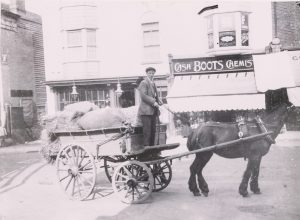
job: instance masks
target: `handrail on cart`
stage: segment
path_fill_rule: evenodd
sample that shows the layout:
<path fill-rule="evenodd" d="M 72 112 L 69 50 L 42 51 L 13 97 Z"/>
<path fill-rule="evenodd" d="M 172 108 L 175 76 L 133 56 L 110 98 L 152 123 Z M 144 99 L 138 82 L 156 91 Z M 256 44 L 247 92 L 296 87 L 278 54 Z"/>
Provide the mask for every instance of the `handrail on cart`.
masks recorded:
<path fill-rule="evenodd" d="M 125 130 L 122 131 L 121 127 L 120 129 L 120 133 L 118 133 L 107 139 L 101 142 L 96 145 L 97 149 L 96 147 L 97 158 L 98 157 L 99 149 L 101 146 L 111 141 L 117 140 L 118 139 L 122 137 L 127 134 L 134 133 L 134 129 L 130 123 L 125 121 L 121 123 L 125 124 L 123 125 L 125 126 Z"/>
<path fill-rule="evenodd" d="M 256 140 L 254 139 L 259 139 L 263 137 L 267 136 L 273 133 L 271 130 L 270 132 L 266 132 L 261 134 L 253 135 L 248 137 L 240 138 L 239 139 L 226 142 L 214 145 L 199 149 L 182 153 L 177 154 L 160 159 L 156 160 L 148 161 L 144 163 L 146 164 L 153 164 L 165 162 L 174 159 L 179 158 L 193 154 L 205 152 L 220 149 L 243 142 L 252 141 Z"/>

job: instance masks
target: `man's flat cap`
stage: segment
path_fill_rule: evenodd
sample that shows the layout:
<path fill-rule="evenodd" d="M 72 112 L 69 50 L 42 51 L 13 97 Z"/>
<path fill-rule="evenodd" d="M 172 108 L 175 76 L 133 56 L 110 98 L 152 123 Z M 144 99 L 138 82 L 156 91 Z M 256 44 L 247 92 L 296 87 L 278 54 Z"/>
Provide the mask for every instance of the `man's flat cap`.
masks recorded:
<path fill-rule="evenodd" d="M 152 67 L 148 67 L 147 69 L 146 67 L 146 72 L 153 70 L 152 71 L 156 72 L 156 69 Z"/>

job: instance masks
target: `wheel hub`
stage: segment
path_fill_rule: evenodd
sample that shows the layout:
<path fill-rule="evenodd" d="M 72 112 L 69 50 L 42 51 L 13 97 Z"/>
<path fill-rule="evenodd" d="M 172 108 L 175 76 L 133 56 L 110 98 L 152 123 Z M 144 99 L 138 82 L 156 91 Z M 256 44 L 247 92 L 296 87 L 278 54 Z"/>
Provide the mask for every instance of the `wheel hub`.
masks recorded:
<path fill-rule="evenodd" d="M 138 185 L 136 180 L 134 179 L 130 179 L 127 181 L 127 185 L 130 187 L 134 187 Z"/>
<path fill-rule="evenodd" d="M 73 166 L 68 169 L 68 173 L 74 176 L 77 176 L 79 172 L 79 170 L 77 166 Z"/>

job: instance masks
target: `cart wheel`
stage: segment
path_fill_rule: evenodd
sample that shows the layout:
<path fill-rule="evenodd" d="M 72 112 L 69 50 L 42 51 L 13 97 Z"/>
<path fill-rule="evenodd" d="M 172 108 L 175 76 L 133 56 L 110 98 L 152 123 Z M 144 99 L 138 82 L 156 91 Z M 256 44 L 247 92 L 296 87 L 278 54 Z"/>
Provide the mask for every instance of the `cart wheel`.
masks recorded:
<path fill-rule="evenodd" d="M 114 192 L 118 194 L 123 202 L 132 204 L 136 203 L 140 203 L 147 199 L 150 195 L 152 191 L 153 187 L 153 177 L 150 169 L 143 163 L 136 161 L 127 161 L 118 166 L 115 171 L 112 180 L 112 185 Z"/>
<path fill-rule="evenodd" d="M 58 153 L 56 165 L 57 165 L 57 174 L 59 182 L 61 186 L 65 192 L 71 199 L 78 200 L 83 200 L 87 198 L 92 192 L 96 182 L 96 168 L 94 158 L 87 150 L 80 146 L 76 145 L 68 145 L 61 149 L 59 153 Z"/>
<path fill-rule="evenodd" d="M 171 166 L 168 161 L 160 163 L 156 164 L 153 164 L 149 165 L 153 176 L 154 178 L 154 184 L 153 191 L 156 192 L 160 191 L 167 187 L 171 181 L 172 175 L 172 171 Z"/>

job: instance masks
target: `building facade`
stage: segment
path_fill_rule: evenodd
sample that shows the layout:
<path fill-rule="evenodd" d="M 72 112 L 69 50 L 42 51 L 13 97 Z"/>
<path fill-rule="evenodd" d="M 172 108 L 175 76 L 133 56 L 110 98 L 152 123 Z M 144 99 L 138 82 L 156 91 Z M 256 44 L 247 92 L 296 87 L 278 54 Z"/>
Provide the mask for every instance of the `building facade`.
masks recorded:
<path fill-rule="evenodd" d="M 138 94 L 135 89 L 137 77 L 144 76 L 146 67 L 151 66 L 156 67 L 156 83 L 163 99 L 167 96 L 169 77 L 172 73 L 170 62 L 170 53 L 173 57 L 214 56 L 219 55 L 221 50 L 223 54 L 246 53 L 264 48 L 272 38 L 272 28 L 271 7 L 270 3 L 253 4 L 249 3 L 222 3 L 218 6 L 224 12 L 233 12 L 229 16 L 221 31 L 225 34 L 236 28 L 243 29 L 243 33 L 235 37 L 240 46 L 208 48 L 212 41 L 207 37 L 222 24 L 215 24 L 208 34 L 207 17 L 197 14 L 200 10 L 209 4 L 202 2 L 127 2 L 73 1 L 64 0 L 57 3 L 56 10 L 44 22 L 51 21 L 51 26 L 56 28 L 49 28 L 50 24 L 45 26 L 45 36 L 46 66 L 48 109 L 49 114 L 63 109 L 63 106 L 73 101 L 71 95 L 74 84 L 79 95 L 79 100 L 90 100 L 101 107 L 107 105 L 125 107 L 138 104 Z M 237 16 L 242 12 L 247 16 L 247 25 L 242 24 Z M 264 27 L 256 25 L 263 16 L 266 23 Z M 123 92 L 118 94 L 118 83 Z M 213 19 L 218 19 L 216 15 Z M 242 45 L 242 36 L 244 40 Z"/>
<path fill-rule="evenodd" d="M 46 101 L 45 74 L 44 59 L 43 38 L 42 21 L 40 16 L 25 10 L 25 2 L 22 0 L 15 0 L 13 1 L 2 1 L 1 6 L 1 65 L 0 88 L 1 118 L 2 126 L 6 125 L 9 133 L 19 137 L 19 141 L 24 141 L 24 137 L 31 139 L 38 137 L 38 131 L 37 126 L 40 115 L 45 114 L 46 110 Z"/>
<path fill-rule="evenodd" d="M 286 2 L 272 2 L 272 14 L 273 38 L 279 38 L 283 49 L 300 49 L 300 5 L 299 1 L 292 1 Z"/>

